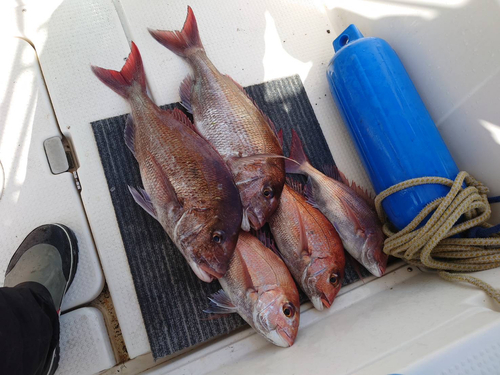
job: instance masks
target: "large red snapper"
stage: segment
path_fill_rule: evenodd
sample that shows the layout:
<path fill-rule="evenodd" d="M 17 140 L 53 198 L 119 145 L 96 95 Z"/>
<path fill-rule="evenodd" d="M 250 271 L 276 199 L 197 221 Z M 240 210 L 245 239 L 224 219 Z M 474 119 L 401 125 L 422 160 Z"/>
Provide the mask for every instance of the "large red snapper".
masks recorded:
<path fill-rule="evenodd" d="M 247 231 L 251 228 L 260 229 L 277 207 L 285 179 L 284 161 L 281 157 L 283 153 L 271 122 L 247 95 L 240 85 L 228 76 L 220 73 L 208 58 L 201 42 L 195 17 L 192 9 L 188 6 L 188 14 L 182 31 L 173 31 L 149 30 L 156 40 L 176 54 L 186 59 L 192 68 L 194 75 L 186 78 L 181 85 L 180 92 L 183 105 L 193 114 L 195 126 L 201 135 L 213 145 L 230 167 L 240 192 L 243 208 L 242 229 Z"/>
<path fill-rule="evenodd" d="M 235 253 L 225 276 L 219 280 L 223 289 L 211 297 L 211 306 L 205 312 L 218 314 L 237 313 L 260 334 L 277 346 L 286 347 L 293 345 L 298 331 L 300 316 L 300 308 L 298 291 L 290 273 L 281 259 L 269 249 L 264 246 L 257 238 L 246 232 L 241 231 Z"/>
<path fill-rule="evenodd" d="M 269 220 L 269 226 L 281 256 L 294 278 L 313 304 L 316 309 L 321 310 L 325 307 L 329 308 L 332 304 L 341 287 L 344 275 L 345 261 L 344 249 L 341 240 L 334 227 L 320 211 L 310 205 L 302 194 L 285 184 L 278 209 Z M 300 190 L 299 186 L 294 188 Z"/>
<path fill-rule="evenodd" d="M 132 110 L 125 129 L 125 140 L 138 162 L 144 189 L 129 188 L 136 202 L 159 222 L 186 259 L 194 272 L 203 281 L 210 282 L 214 277 L 219 278 L 225 274 L 236 245 L 242 216 L 242 210 L 239 194 L 227 165 L 209 143 L 193 130 L 190 120 L 179 110 L 165 111 L 156 106 L 146 93 L 146 82 L 141 57 L 136 45 L 132 42 L 132 49 L 127 61 L 120 72 L 92 66 L 92 70 L 101 81 L 128 101 Z"/>
<path fill-rule="evenodd" d="M 308 182 L 306 186 L 306 192 L 311 203 L 325 215 L 334 226 L 341 238 L 345 249 L 359 262 L 374 275 L 379 277 L 383 275 L 385 271 L 388 257 L 383 252 L 384 236 L 381 225 L 375 212 L 365 199 L 346 183 L 341 181 L 340 174 L 338 179 L 330 178 L 313 167 L 309 162 L 304 152 L 302 144 L 296 132 L 292 130 L 292 144 L 289 158 L 297 161 L 286 160 L 287 173 L 296 173 L 308 176 Z"/>

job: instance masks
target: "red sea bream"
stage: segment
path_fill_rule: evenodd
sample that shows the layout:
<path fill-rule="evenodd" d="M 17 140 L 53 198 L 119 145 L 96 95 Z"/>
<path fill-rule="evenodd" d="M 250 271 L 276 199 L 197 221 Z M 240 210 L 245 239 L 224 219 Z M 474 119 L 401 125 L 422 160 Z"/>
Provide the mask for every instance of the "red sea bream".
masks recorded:
<path fill-rule="evenodd" d="M 192 68 L 194 76 L 188 76 L 183 82 L 180 89 L 182 103 L 193 115 L 195 125 L 200 134 L 212 144 L 226 162 L 231 170 L 240 192 L 243 208 L 242 229 L 247 231 L 251 228 L 260 229 L 272 213 L 276 210 L 285 180 L 283 153 L 272 123 L 247 95 L 241 86 L 228 76 L 221 74 L 208 58 L 201 42 L 195 17 L 192 9 L 188 6 L 188 16 L 181 31 L 149 30 L 153 37 L 163 45 L 186 60 Z"/>
<path fill-rule="evenodd" d="M 181 252 L 197 276 L 202 280 L 208 282 L 225 274 L 236 245 L 242 216 L 242 209 L 239 194 L 227 165 L 209 143 L 192 129 L 193 125 L 181 110 L 166 111 L 161 109 L 146 95 L 146 82 L 140 52 L 132 42 L 132 50 L 125 65 L 120 72 L 92 66 L 92 70 L 101 81 L 128 101 L 132 110 L 125 129 L 125 141 L 138 162 L 144 189 L 129 188 L 136 202 L 158 221 Z"/>

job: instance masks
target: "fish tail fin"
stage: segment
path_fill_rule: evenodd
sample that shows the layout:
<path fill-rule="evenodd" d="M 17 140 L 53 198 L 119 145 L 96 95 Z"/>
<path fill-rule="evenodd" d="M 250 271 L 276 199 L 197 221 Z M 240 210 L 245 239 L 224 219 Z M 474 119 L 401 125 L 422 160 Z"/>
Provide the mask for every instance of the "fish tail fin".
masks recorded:
<path fill-rule="evenodd" d="M 188 8 L 188 13 L 183 27 L 181 31 L 153 30 L 149 29 L 150 34 L 161 44 L 176 54 L 182 57 L 187 57 L 189 53 L 189 50 L 198 49 L 204 49 L 199 34 L 196 19 L 193 11 L 189 5 Z"/>
<path fill-rule="evenodd" d="M 126 62 L 120 71 L 117 71 L 94 66 L 91 66 L 92 71 L 97 77 L 101 81 L 110 88 L 124 98 L 128 98 L 132 87 L 137 83 L 141 86 L 141 91 L 146 92 L 146 82 L 144 70 L 140 53 L 134 42 L 131 42 L 131 51 Z"/>
<path fill-rule="evenodd" d="M 285 168 L 287 173 L 300 174 L 306 174 L 304 170 L 309 164 L 309 160 L 305 154 L 303 146 L 299 136 L 296 131 L 292 129 L 292 141 L 291 145 L 289 158 L 293 160 L 285 160 Z"/>

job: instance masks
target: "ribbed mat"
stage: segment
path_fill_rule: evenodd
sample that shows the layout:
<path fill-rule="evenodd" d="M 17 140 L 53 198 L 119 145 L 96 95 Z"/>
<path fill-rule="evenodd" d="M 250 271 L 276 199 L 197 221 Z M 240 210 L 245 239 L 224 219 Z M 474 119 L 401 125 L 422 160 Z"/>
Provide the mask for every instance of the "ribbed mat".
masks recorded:
<path fill-rule="evenodd" d="M 159 358 L 210 339 L 230 332 L 245 324 L 243 320 L 234 314 L 220 319 L 206 320 L 207 316 L 202 310 L 208 305 L 207 297 L 221 288 L 217 282 L 206 284 L 197 278 L 159 224 L 134 202 L 126 186 L 142 186 L 138 166 L 130 151 L 126 148 L 123 138 L 126 115 L 95 121 L 92 126 L 128 259 L 136 290 L 154 358 Z M 334 161 L 299 76 L 294 76 L 247 87 L 246 91 L 272 120 L 278 130 L 284 129 L 284 152 L 288 155 L 291 138 L 291 127 L 295 129 L 303 141 L 306 152 L 312 164 L 319 169 L 326 165 L 334 165 Z M 346 270 L 345 285 L 358 279 L 357 274 L 349 266 Z M 161 108 L 181 108 L 179 104 L 171 104 Z"/>

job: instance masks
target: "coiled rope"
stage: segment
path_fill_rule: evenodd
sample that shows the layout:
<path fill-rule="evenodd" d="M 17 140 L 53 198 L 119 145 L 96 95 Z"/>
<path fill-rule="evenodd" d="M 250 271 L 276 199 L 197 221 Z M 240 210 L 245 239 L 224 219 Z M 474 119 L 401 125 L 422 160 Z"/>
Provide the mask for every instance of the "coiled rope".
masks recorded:
<path fill-rule="evenodd" d="M 461 273 L 485 270 L 500 267 L 500 235 L 488 232 L 500 230 L 485 222 L 490 218 L 491 208 L 487 198 L 488 188 L 465 172 L 460 172 L 454 181 L 439 177 L 426 177 L 407 180 L 382 191 L 375 199 L 376 211 L 383 225 L 383 230 L 387 238 L 384 244 L 384 253 L 403 259 L 414 266 L 424 266 L 438 271 L 439 275 L 446 280 L 467 282 L 480 288 L 500 304 L 500 291 L 483 281 L 470 275 Z M 430 203 L 402 230 L 394 233 L 382 207 L 382 201 L 390 195 L 407 188 L 424 184 L 441 184 L 451 188 L 447 195 Z M 488 234 L 488 238 L 463 238 L 466 231 L 477 233 L 478 229 Z M 419 224 L 433 211 L 434 212 L 425 225 L 418 229 Z M 467 187 L 463 188 L 464 180 Z M 452 237 L 458 234 L 462 236 Z"/>

